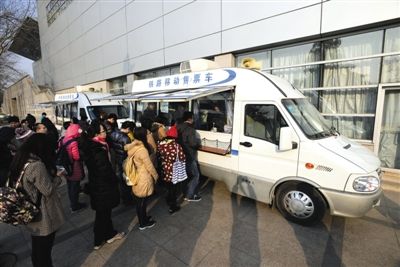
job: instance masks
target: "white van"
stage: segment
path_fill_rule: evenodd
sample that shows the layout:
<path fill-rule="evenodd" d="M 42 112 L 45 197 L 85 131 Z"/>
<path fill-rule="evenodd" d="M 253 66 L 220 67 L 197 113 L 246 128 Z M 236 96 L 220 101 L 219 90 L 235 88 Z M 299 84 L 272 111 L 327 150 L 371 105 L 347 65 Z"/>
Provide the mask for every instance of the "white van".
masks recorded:
<path fill-rule="evenodd" d="M 106 114 L 115 113 L 117 116 L 119 125 L 130 116 L 129 115 L 126 107 L 119 101 L 99 100 L 109 96 L 112 94 L 103 93 L 85 92 L 73 93 L 55 94 L 55 101 L 50 103 L 55 106 L 56 124 L 61 125 L 66 121 L 71 121 L 73 117 L 80 119 L 83 115 L 87 118 L 89 122 L 99 117 L 100 113 L 105 112 Z"/>
<path fill-rule="evenodd" d="M 202 174 L 225 183 L 230 191 L 269 204 L 274 203 L 281 213 L 289 220 L 306 225 L 320 220 L 328 208 L 331 214 L 350 217 L 360 217 L 379 203 L 382 190 L 380 186 L 380 160 L 367 149 L 343 136 L 330 126 L 313 105 L 296 89 L 288 82 L 275 76 L 248 69 L 226 68 L 200 72 L 196 72 L 135 81 L 130 99 L 137 102 L 137 111 L 145 113 L 145 108 L 151 101 L 157 108 L 158 115 L 164 116 L 167 121 L 176 120 L 185 108 L 194 112 L 195 118 L 195 126 L 202 140 L 202 147 L 199 152 L 199 161 Z"/>

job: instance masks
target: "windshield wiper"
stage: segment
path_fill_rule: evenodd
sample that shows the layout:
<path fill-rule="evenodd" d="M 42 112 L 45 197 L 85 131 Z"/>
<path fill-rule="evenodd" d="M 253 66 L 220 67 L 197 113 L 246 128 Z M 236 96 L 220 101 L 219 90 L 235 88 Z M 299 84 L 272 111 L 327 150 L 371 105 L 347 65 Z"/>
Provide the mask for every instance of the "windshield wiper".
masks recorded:
<path fill-rule="evenodd" d="M 337 136 L 341 135 L 340 134 L 336 129 L 336 128 L 332 126 L 329 131 L 330 131 L 331 134 Z"/>

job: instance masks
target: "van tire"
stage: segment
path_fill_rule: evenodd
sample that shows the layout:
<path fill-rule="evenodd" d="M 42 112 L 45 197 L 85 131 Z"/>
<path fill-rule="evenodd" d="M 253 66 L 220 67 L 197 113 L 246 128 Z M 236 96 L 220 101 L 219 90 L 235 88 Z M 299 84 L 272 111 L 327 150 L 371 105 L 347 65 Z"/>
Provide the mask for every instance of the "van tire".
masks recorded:
<path fill-rule="evenodd" d="M 327 208 L 326 202 L 318 191 L 312 186 L 302 183 L 285 183 L 279 187 L 276 196 L 276 205 L 281 214 L 287 219 L 298 224 L 306 226 L 312 225 L 320 221 L 323 217 Z"/>

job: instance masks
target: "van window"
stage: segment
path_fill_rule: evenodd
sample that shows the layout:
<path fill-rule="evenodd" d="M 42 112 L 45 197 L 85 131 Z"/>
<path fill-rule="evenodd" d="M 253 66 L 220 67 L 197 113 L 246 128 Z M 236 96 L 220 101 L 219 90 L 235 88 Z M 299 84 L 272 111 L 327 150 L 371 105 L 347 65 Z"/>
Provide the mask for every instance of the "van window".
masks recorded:
<path fill-rule="evenodd" d="M 245 120 L 244 135 L 264 140 L 273 143 L 277 145 L 279 144 L 279 135 L 281 127 L 287 126 L 287 124 L 277 108 L 273 105 L 249 104 L 245 106 Z"/>
<path fill-rule="evenodd" d="M 129 117 L 129 115 L 125 107 L 121 105 L 107 105 L 103 106 L 88 106 L 87 109 L 91 120 L 98 118 L 101 112 L 105 112 L 107 114 L 115 113 L 117 115 L 118 119 L 127 118 Z"/>
<path fill-rule="evenodd" d="M 192 104 L 192 108 L 194 115 L 194 124 L 196 129 L 201 130 L 220 132 L 232 133 L 233 117 L 234 91 L 232 90 L 218 93 L 206 96 L 193 100 Z"/>

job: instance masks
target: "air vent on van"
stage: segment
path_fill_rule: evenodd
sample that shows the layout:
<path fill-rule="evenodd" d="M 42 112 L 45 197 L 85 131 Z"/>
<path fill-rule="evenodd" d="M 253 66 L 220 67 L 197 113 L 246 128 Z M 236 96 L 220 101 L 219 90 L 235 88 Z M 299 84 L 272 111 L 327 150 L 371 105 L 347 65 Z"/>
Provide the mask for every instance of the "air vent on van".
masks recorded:
<path fill-rule="evenodd" d="M 322 171 L 331 172 L 333 169 L 329 167 L 321 165 L 319 165 L 314 169 Z"/>

